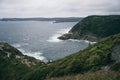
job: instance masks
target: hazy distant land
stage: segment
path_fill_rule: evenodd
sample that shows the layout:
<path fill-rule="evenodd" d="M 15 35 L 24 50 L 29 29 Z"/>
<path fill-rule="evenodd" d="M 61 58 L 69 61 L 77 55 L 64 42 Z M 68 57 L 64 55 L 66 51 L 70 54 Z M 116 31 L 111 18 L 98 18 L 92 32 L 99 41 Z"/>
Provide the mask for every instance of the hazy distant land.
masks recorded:
<path fill-rule="evenodd" d="M 65 22 L 77 22 L 81 20 L 83 18 L 81 17 L 68 17 L 54 18 L 46 18 L 40 17 L 42 18 L 4 18 L 0 19 L 0 21 L 53 21 L 54 23 Z"/>

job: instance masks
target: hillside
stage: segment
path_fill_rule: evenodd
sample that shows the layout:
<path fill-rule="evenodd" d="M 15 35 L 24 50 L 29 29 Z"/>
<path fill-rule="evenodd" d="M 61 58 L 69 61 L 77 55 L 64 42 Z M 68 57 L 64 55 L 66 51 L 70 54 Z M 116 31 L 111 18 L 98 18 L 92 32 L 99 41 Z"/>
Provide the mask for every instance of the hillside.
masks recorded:
<path fill-rule="evenodd" d="M 0 42 L 0 80 L 22 80 L 23 76 L 28 73 L 34 70 L 35 67 L 36 69 L 36 67 L 44 65 L 44 63 L 31 57 L 30 57 L 23 55 L 22 54 L 22 53 L 13 47 L 6 43 L 2 42 Z"/>
<path fill-rule="evenodd" d="M 105 31 L 109 30 L 112 31 L 113 29 L 113 33 L 109 32 L 108 32 L 105 33 L 105 34 L 101 33 L 101 36 L 97 37 L 97 35 L 95 39 L 93 39 L 93 35 L 92 34 L 92 38 L 83 38 L 86 39 L 92 39 L 90 40 L 100 39 L 96 44 L 90 45 L 85 49 L 83 50 L 68 56 L 64 58 L 53 62 L 45 63 L 33 58 L 22 54 L 20 51 L 13 47 L 8 44 L 9 43 L 0 42 L 0 80 L 74 80 L 81 80 L 79 79 L 86 80 L 120 80 L 120 41 L 119 24 L 118 22 L 120 18 L 118 17 L 120 16 L 115 17 L 116 16 L 108 16 L 104 19 L 108 18 L 108 23 L 109 21 L 111 18 L 112 17 L 114 23 L 109 23 L 106 24 L 107 27 L 106 30 L 104 25 L 104 29 L 99 29 Z M 115 26 L 116 27 L 111 27 L 109 24 L 114 24 Z M 89 30 L 94 31 L 93 30 L 97 31 L 97 29 L 94 29 L 95 27 L 92 28 L 92 29 Z M 74 32 L 74 28 L 70 31 L 70 34 L 72 30 L 73 30 L 74 33 L 76 30 Z M 93 17 L 94 16 L 90 16 L 90 19 L 92 22 L 91 17 Z M 76 36 L 79 38 L 77 39 L 82 39 L 78 37 L 80 36 Z M 82 21 L 84 24 L 84 19 Z M 84 30 L 88 30 L 89 32 L 88 28 Z M 99 30 L 98 33 L 94 33 L 97 34 L 99 34 Z M 109 25 L 110 27 L 107 26 L 107 24 Z M 114 29 L 114 28 L 116 28 L 115 32 Z M 107 34 L 106 33 L 108 34 L 110 35 L 105 35 Z M 86 18 L 87 20 L 89 19 L 87 18 Z M 81 21 L 80 24 L 82 24 Z M 100 18 L 101 20 L 101 15 Z M 98 21 L 99 23 L 99 18 Z M 105 37 L 108 36 L 110 37 Z"/>
<path fill-rule="evenodd" d="M 111 15 L 109 16 L 89 16 L 85 18 L 77 24 L 70 30 L 68 34 L 64 34 L 63 36 L 58 37 L 58 38 L 63 40 L 70 39 L 80 39 L 93 41 L 97 41 L 102 38 L 108 37 L 108 36 L 116 34 L 120 32 L 120 15 Z"/>
<path fill-rule="evenodd" d="M 25 80 L 44 80 L 46 77 L 49 80 L 49 78 L 54 77 L 58 77 L 58 78 L 53 78 L 53 80 L 59 80 L 59 76 L 60 77 L 63 76 L 81 74 L 86 74 L 82 76 L 85 76 L 83 80 L 86 80 L 89 76 L 85 75 L 89 72 L 89 74 L 93 74 L 95 78 L 97 75 L 98 74 L 99 77 L 104 74 L 104 72 L 108 72 L 107 73 L 105 78 L 105 76 L 102 77 L 104 78 L 99 80 L 103 80 L 106 78 L 108 78 L 108 80 L 119 80 L 120 78 L 120 50 L 119 52 L 120 46 L 120 34 L 116 34 L 118 35 L 111 36 L 107 38 L 103 39 L 97 43 L 93 45 L 90 46 L 84 50 L 83 50 L 71 55 L 59 60 L 55 61 L 51 63 L 49 63 L 42 68 L 39 68 L 35 70 L 35 71 L 31 73 L 27 76 L 26 75 Z M 112 77 L 116 79 L 109 79 L 109 76 L 112 76 L 113 72 L 111 71 L 116 71 L 114 72 L 116 76 Z M 98 72 L 96 71 L 102 71 L 103 73 L 102 72 L 99 76 L 99 72 L 97 73 Z M 66 80 L 64 78 L 60 80 Z M 87 80 L 93 80 L 92 78 Z M 97 77 L 96 79 L 94 79 L 94 80 L 98 80 Z M 96 73 L 94 73 L 95 71 Z M 72 76 L 68 76 L 70 77 Z M 69 78 L 68 80 L 70 80 Z"/>
<path fill-rule="evenodd" d="M 92 77 L 96 78 L 94 80 L 98 80 L 97 78 L 101 78 L 99 79 L 103 80 L 108 78 L 108 80 L 119 80 L 120 78 L 120 50 L 119 52 L 120 46 L 120 34 L 117 34 L 103 39 L 97 43 L 93 45 L 91 45 L 87 48 L 83 50 L 71 55 L 59 60 L 49 63 L 44 63 L 31 57 L 30 57 L 23 55 L 22 54 L 22 53 L 13 47 L 6 43 L 2 42 L 0 42 L 0 79 L 3 80 L 46 80 L 44 79 L 53 80 L 67 80 L 65 79 L 70 78 L 72 79 L 71 77 L 75 78 L 77 76 L 78 79 L 75 80 L 77 80 L 80 78 L 84 80 L 89 79 L 87 80 L 92 80 Z M 67 79 L 69 80 L 71 79 Z M 112 77 L 109 77 L 110 76 Z"/>

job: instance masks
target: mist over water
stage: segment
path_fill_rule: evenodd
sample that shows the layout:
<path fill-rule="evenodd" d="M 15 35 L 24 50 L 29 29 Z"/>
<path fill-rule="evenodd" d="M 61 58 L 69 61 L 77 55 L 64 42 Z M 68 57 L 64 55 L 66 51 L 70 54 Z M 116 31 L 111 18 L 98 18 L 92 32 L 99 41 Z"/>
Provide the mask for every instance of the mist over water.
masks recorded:
<path fill-rule="evenodd" d="M 85 41 L 73 40 L 69 40 L 63 41 L 56 38 L 60 36 L 63 34 L 68 32 L 76 23 L 76 22 L 58 23 L 51 24 L 51 22 L 49 21 L 18 21 L 14 21 L 12 22 L 0 22 L 0 41 L 8 42 L 9 43 L 18 49 L 25 55 L 31 56 L 46 62 L 46 61 L 51 60 L 56 60 L 62 58 L 80 50 L 81 50 L 87 47 L 88 45 L 89 44 Z"/>

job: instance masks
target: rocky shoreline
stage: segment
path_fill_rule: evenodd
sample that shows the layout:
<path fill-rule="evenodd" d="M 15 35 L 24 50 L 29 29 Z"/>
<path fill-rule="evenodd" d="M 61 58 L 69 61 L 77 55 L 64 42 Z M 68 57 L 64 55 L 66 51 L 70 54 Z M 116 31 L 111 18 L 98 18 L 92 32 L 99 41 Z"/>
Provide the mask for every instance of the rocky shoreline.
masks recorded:
<path fill-rule="evenodd" d="M 58 38 L 58 39 L 65 40 L 72 39 L 83 40 L 87 40 L 93 42 L 97 42 L 101 39 L 109 36 L 112 35 L 118 34 L 120 31 L 120 26 L 119 28 L 120 22 L 120 15 L 109 15 L 107 16 L 89 16 L 83 19 L 74 26 L 73 27 L 68 33 L 63 35 L 59 37 Z"/>
<path fill-rule="evenodd" d="M 91 42 L 97 42 L 98 40 L 96 37 L 90 36 L 85 35 L 87 36 L 80 36 L 76 34 L 68 33 L 65 34 L 57 38 L 61 40 L 63 40 L 73 39 L 82 40 L 87 40 Z"/>

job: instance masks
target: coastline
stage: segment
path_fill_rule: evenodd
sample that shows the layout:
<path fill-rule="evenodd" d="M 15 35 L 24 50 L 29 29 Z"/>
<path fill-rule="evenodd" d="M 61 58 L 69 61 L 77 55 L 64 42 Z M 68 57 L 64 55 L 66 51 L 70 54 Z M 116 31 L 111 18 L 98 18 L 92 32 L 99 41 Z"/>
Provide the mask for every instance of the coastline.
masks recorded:
<path fill-rule="evenodd" d="M 65 34 L 64 34 L 61 36 L 57 37 L 58 39 L 63 40 L 67 40 L 71 39 L 78 40 L 84 40 L 90 42 L 88 41 L 93 42 L 97 42 L 99 40 L 95 37 L 91 36 L 78 36 L 77 34 L 67 33 Z"/>

